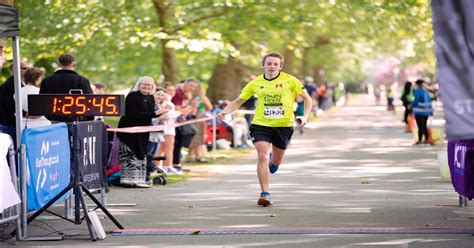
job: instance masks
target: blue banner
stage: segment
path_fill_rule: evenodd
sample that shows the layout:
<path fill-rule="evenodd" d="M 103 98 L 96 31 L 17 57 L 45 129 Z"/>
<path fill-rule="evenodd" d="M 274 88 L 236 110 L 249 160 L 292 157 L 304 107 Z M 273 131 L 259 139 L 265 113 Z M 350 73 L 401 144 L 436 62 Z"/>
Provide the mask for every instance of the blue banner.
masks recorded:
<path fill-rule="evenodd" d="M 28 165 L 27 194 L 28 211 L 40 209 L 65 188 L 66 188 L 70 181 L 70 146 L 68 138 L 68 130 L 65 123 L 59 123 L 48 126 L 25 129 L 22 135 L 22 142 L 26 147 L 26 157 Z M 63 200 L 69 195 L 66 194 L 58 200 Z"/>

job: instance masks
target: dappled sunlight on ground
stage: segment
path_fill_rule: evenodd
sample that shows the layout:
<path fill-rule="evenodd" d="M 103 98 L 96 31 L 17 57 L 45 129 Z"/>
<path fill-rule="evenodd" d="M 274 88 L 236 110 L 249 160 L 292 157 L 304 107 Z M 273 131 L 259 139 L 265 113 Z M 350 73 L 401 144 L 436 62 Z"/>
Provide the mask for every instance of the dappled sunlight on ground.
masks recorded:
<path fill-rule="evenodd" d="M 277 174 L 270 175 L 270 192 L 274 205 L 265 208 L 257 206 L 257 200 L 261 191 L 256 172 L 256 151 L 252 150 L 235 159 L 232 163 L 207 166 L 188 166 L 192 170 L 206 170 L 205 176 L 176 184 L 141 190 L 131 189 L 112 189 L 112 202 L 137 202 L 137 206 L 129 209 L 120 207 L 108 209 L 115 213 L 127 228 L 205 228 L 209 227 L 236 228 L 259 228 L 283 226 L 296 227 L 378 227 L 414 226 L 428 227 L 447 226 L 460 227 L 473 226 L 474 220 L 468 219 L 473 215 L 472 208 L 457 209 L 458 198 L 450 183 L 440 178 L 436 154 L 445 146 L 414 147 L 412 134 L 403 132 L 404 128 L 399 117 L 387 112 L 384 106 L 371 106 L 367 101 L 350 99 L 356 106 L 343 107 L 336 111 L 330 111 L 309 124 L 303 135 L 295 135 Z M 185 237 L 169 236 L 149 238 L 152 245 L 159 238 L 162 246 L 173 246 L 176 239 L 181 243 L 194 244 L 207 239 L 211 245 L 217 239 L 243 247 L 268 246 L 289 247 L 413 247 L 436 247 L 440 243 L 458 238 L 470 244 L 471 236 L 425 235 L 278 235 L 229 235 L 225 237 L 218 235 L 189 235 Z M 318 246 L 319 242 L 325 244 L 335 243 L 342 238 L 348 240 L 347 245 Z"/>

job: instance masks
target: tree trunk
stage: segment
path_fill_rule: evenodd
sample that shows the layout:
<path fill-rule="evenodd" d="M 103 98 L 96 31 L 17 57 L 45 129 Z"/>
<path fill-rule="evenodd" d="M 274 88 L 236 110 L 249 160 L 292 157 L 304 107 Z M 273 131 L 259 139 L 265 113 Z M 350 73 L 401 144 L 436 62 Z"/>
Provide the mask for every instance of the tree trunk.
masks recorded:
<path fill-rule="evenodd" d="M 164 82 L 169 82 L 173 84 L 177 83 L 178 68 L 177 65 L 176 56 L 176 52 L 174 48 L 170 48 L 166 47 L 166 46 L 169 41 L 170 40 L 166 40 L 162 39 L 163 40 L 160 40 L 162 48 L 162 61 L 161 66 L 162 72 L 164 76 Z"/>
<path fill-rule="evenodd" d="M 242 86 L 247 82 L 243 82 L 244 72 L 244 66 L 240 62 L 236 61 L 234 57 L 229 57 L 225 64 L 218 64 L 214 67 L 212 75 L 209 82 L 208 96 L 213 103 L 220 99 L 231 100 L 235 99 L 240 93 Z"/>
<path fill-rule="evenodd" d="M 171 39 L 166 38 L 160 39 L 162 54 L 161 67 L 165 82 L 169 82 L 175 84 L 177 81 L 178 70 L 176 58 L 176 51 L 172 48 L 168 48 L 167 45 L 170 40 Z M 164 0 L 153 0 L 158 18 L 160 27 L 162 32 L 167 34 L 167 36 L 171 36 L 174 34 L 171 27 L 170 20 L 173 18 L 172 13 L 171 2 Z"/>
<path fill-rule="evenodd" d="M 309 47 L 305 47 L 303 50 L 303 56 L 301 66 L 300 76 L 303 78 L 307 76 L 311 76 L 314 78 L 311 71 L 311 64 L 310 59 L 311 61 L 311 56 L 310 52 L 311 48 Z"/>
<path fill-rule="evenodd" d="M 282 69 L 282 71 L 296 76 L 294 70 L 294 50 L 286 49 L 283 55 L 284 57 L 284 63 Z"/>
<path fill-rule="evenodd" d="M 324 83 L 325 79 L 325 71 L 323 66 L 321 65 L 317 65 L 313 67 L 313 74 L 314 82 L 317 84 Z"/>

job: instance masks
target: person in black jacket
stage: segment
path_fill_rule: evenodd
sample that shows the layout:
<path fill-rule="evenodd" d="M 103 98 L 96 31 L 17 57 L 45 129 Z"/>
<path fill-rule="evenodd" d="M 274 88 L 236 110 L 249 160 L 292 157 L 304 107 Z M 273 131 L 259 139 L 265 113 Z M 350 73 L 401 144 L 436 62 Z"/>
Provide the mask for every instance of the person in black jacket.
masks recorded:
<path fill-rule="evenodd" d="M 147 131 L 142 133 L 118 133 L 117 136 L 120 141 L 120 155 L 121 172 L 120 183 L 125 186 L 134 187 L 145 187 L 150 186 L 144 183 L 149 179 L 150 170 L 147 171 L 147 164 L 146 155 L 148 150 L 149 136 Z M 165 120 L 168 109 L 155 110 L 155 102 L 153 94 L 155 90 L 155 86 L 153 78 L 147 76 L 141 77 L 126 98 L 125 103 L 125 115 L 121 117 L 118 126 L 119 127 L 150 126 L 153 118 L 159 117 Z"/>
<path fill-rule="evenodd" d="M 1 87 L 0 92 L 0 133 L 4 133 L 10 135 L 16 148 L 16 126 L 15 105 L 14 94 L 15 96 L 14 79 L 13 75 L 7 79 Z M 25 86 L 24 85 L 23 79 L 24 77 L 24 72 L 28 69 L 28 65 L 24 62 L 20 62 L 21 82 L 21 87 Z M 13 64 L 9 67 L 13 72 Z"/>
<path fill-rule="evenodd" d="M 93 94 L 93 92 L 89 80 L 81 75 L 74 71 L 76 64 L 74 56 L 70 54 L 66 53 L 59 56 L 58 61 L 60 69 L 53 74 L 47 77 L 42 81 L 40 89 L 40 94 L 70 94 L 70 90 L 82 90 L 82 94 Z M 62 116 L 50 116 L 46 115 L 47 119 L 58 122 L 70 122 L 74 121 L 74 117 Z M 95 117 L 82 117 L 78 120 L 93 120 Z"/>

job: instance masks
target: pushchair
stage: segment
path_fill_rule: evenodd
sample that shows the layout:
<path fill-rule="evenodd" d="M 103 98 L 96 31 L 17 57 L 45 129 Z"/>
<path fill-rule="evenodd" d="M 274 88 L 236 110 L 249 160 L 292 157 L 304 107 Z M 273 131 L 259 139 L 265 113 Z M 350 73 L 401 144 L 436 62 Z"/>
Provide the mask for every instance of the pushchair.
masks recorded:
<path fill-rule="evenodd" d="M 119 158 L 120 148 L 120 142 L 115 131 L 109 140 L 109 150 L 108 159 L 106 167 L 106 175 L 108 184 L 111 185 L 121 186 L 120 180 L 121 172 L 120 173 L 121 167 Z M 154 165 L 153 161 L 161 160 L 165 160 L 167 157 L 153 157 L 148 155 L 146 159 L 146 169 L 148 175 L 155 172 L 159 175 L 154 177 L 152 181 L 154 186 L 155 184 L 162 185 L 166 185 L 167 181 L 167 176 L 165 171 L 158 167 Z"/>

